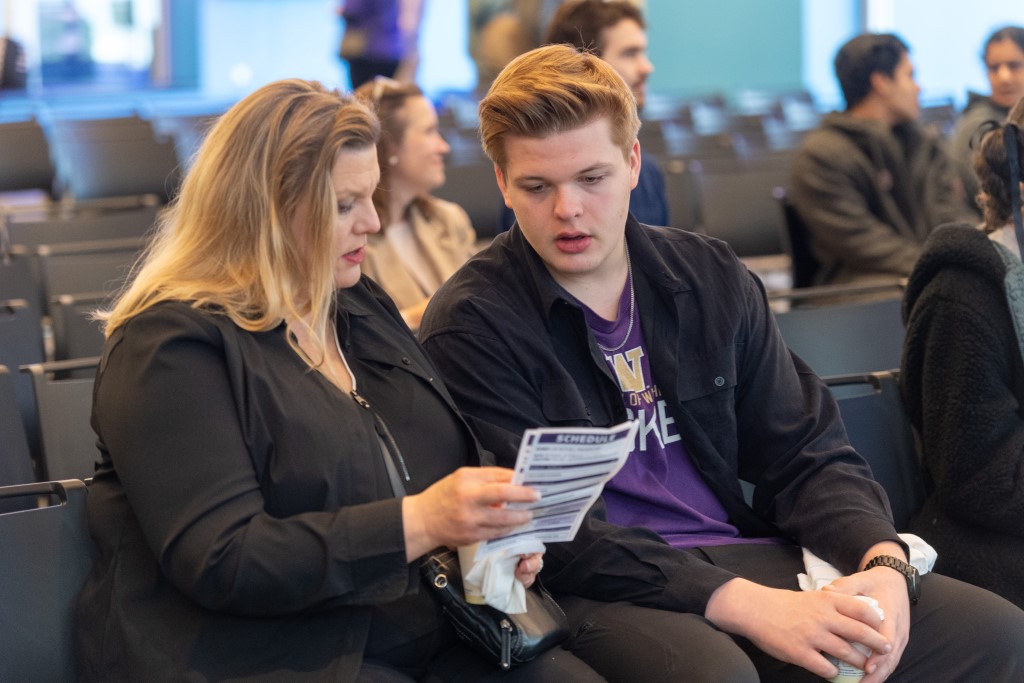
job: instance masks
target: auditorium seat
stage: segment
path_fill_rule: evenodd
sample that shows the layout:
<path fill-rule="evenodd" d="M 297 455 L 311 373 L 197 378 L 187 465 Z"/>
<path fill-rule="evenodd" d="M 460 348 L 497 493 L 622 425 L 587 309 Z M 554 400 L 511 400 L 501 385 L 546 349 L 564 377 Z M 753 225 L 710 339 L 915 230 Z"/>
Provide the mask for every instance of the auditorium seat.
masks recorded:
<path fill-rule="evenodd" d="M 10 371 L 6 366 L 0 364 L 0 486 L 29 483 L 35 481 L 31 457 L 20 411 L 18 406 Z M 24 501 L 15 500 L 9 501 L 0 500 L 0 513 L 24 507 Z"/>
<path fill-rule="evenodd" d="M 504 206 L 504 201 L 496 181 L 493 164 L 485 158 L 475 163 L 467 164 L 449 164 L 446 168 L 446 183 L 434 193 L 437 197 L 456 203 L 465 210 L 478 237 L 489 238 L 508 228 L 501 223 L 502 210 Z"/>
<path fill-rule="evenodd" d="M 24 121 L 0 123 L 0 192 L 8 192 L 35 189 L 41 189 L 52 195 L 55 190 L 55 182 L 56 170 L 51 160 L 50 148 L 44 132 L 38 121 L 34 118 Z"/>
<path fill-rule="evenodd" d="M 95 436 L 90 424 L 94 378 L 99 359 L 91 358 L 26 365 L 19 369 L 31 376 L 40 427 L 41 441 L 41 461 L 36 463 L 40 479 L 89 478 L 93 476 L 95 463 L 99 456 Z M 69 376 L 73 370 L 88 376 Z"/>
<path fill-rule="evenodd" d="M 827 383 L 837 396 L 841 416 L 851 443 L 870 465 L 875 479 L 883 486 L 889 498 L 897 530 L 906 532 L 909 519 L 923 504 L 925 496 L 924 476 L 916 449 L 914 433 L 901 401 L 897 373 L 877 372 L 868 374 L 840 376 L 828 379 Z"/>
<path fill-rule="evenodd" d="M 180 162 L 183 169 L 188 169 L 196 152 L 209 130 L 218 119 L 221 114 L 211 113 L 205 114 L 177 115 L 166 115 L 154 117 L 152 121 L 154 131 L 158 137 L 168 138 L 174 142 L 177 158 Z"/>
<path fill-rule="evenodd" d="M 905 331 L 901 317 L 902 299 L 897 288 L 890 286 L 886 298 L 829 303 L 817 306 L 792 307 L 786 311 L 776 311 L 775 317 L 782 336 L 788 347 L 808 364 L 820 376 L 866 373 L 899 368 Z M 851 292 L 849 288 L 827 288 L 816 288 L 837 295 L 840 291 Z"/>
<path fill-rule="evenodd" d="M 11 370 L 11 381 L 30 449 L 33 454 L 38 453 L 39 447 L 38 420 L 30 378 L 14 371 L 24 364 L 39 363 L 44 362 L 45 356 L 40 310 L 30 301 L 24 299 L 0 300 L 0 363 Z"/>
<path fill-rule="evenodd" d="M 93 292 L 113 293 L 118 291 L 128 276 L 132 267 L 145 244 L 144 240 L 139 238 L 117 239 L 42 245 L 36 248 L 40 286 L 44 296 L 44 302 L 47 306 L 51 299 L 60 295 Z"/>
<path fill-rule="evenodd" d="M 53 360 L 65 360 L 97 356 L 101 355 L 104 339 L 100 321 L 93 319 L 93 313 L 109 301 L 109 294 L 101 292 L 88 292 L 86 293 L 63 294 L 53 297 L 49 304 L 49 309 L 53 334 Z"/>
<path fill-rule="evenodd" d="M 34 247 L 42 245 L 110 239 L 133 238 L 142 238 L 150 232 L 156 222 L 160 207 L 156 202 L 118 208 L 91 209 L 85 208 L 68 211 L 48 212 L 40 215 L 26 212 L 11 217 L 0 230 L 5 230 L 7 244 Z"/>
<path fill-rule="evenodd" d="M 820 263 L 813 251 L 809 229 L 784 191 L 778 198 L 783 217 L 782 244 L 791 259 L 792 280 L 794 288 L 813 287 L 816 274 L 820 268 Z"/>
<path fill-rule="evenodd" d="M 29 509 L 0 514 L 0 635 L 0 681 L 77 681 L 74 637 L 76 600 L 93 562 L 95 550 L 88 532 L 86 507 L 87 487 L 83 481 L 68 480 L 0 487 L 0 501 L 25 501 Z M 39 507 L 34 504 L 41 497 L 49 504 Z"/>
<path fill-rule="evenodd" d="M 674 227 L 694 232 L 704 232 L 701 210 L 697 175 L 694 171 L 691 164 L 682 159 L 672 159 L 665 164 L 663 171 L 671 225 Z"/>
<path fill-rule="evenodd" d="M 768 167 L 758 168 L 741 167 L 731 171 L 715 172 L 704 168 L 697 176 L 703 229 L 707 234 L 728 242 L 738 256 L 760 256 L 784 253 L 780 237 L 782 230 L 782 216 L 776 198 L 785 180 L 785 169 Z"/>
<path fill-rule="evenodd" d="M 172 140 L 158 140 L 149 121 L 134 116 L 107 119 L 85 120 L 55 120 L 51 127 L 51 144 L 55 148 L 61 182 L 76 200 L 84 200 L 113 197 L 155 195 L 164 203 L 175 195 L 181 179 L 181 170 Z"/>

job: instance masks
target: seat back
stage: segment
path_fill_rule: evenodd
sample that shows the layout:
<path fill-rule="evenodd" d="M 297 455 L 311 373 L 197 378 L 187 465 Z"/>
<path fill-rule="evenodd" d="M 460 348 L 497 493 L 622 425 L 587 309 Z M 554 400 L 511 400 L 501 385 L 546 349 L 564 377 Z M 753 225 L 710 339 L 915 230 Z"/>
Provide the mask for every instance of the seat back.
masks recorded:
<path fill-rule="evenodd" d="M 93 313 L 109 299 L 108 295 L 101 292 L 59 295 L 51 299 L 49 306 L 53 335 L 54 360 L 66 360 L 100 356 L 105 341 L 100 321 L 93 319 Z"/>
<path fill-rule="evenodd" d="M 67 243 L 75 243 L 102 240 L 131 238 L 140 239 L 147 235 L 156 222 L 159 206 L 152 204 L 116 210 L 81 210 L 65 215 L 16 218 L 8 221 L 5 228 L 7 244 L 31 247 Z"/>
<path fill-rule="evenodd" d="M 434 193 L 437 197 L 456 203 L 465 210 L 478 237 L 492 237 L 510 226 L 502 224 L 504 201 L 496 182 L 493 165 L 485 159 L 474 163 L 464 164 L 447 164 L 445 184 Z"/>
<path fill-rule="evenodd" d="M 826 381 L 837 396 L 837 401 L 851 444 L 868 461 L 875 479 L 883 486 L 889 498 L 898 531 L 905 531 L 912 515 L 920 509 L 925 497 L 924 476 L 916 448 L 913 430 L 902 405 L 896 373 L 878 372 L 869 374 L 834 377 Z"/>
<path fill-rule="evenodd" d="M 31 459 L 25 430 L 14 392 L 10 370 L 5 366 L 0 364 L 0 487 L 34 482 Z M 0 513 L 9 511 L 18 505 L 23 505 L 24 501 L 15 500 L 7 501 L 0 499 Z"/>
<path fill-rule="evenodd" d="M 45 296 L 44 304 L 48 305 L 50 299 L 59 295 L 92 292 L 112 293 L 118 290 L 125 281 L 144 244 L 144 240 L 139 238 L 123 238 L 38 246 L 36 250 L 41 288 Z"/>
<path fill-rule="evenodd" d="M 39 452 L 39 435 L 38 416 L 30 378 L 14 370 L 25 364 L 44 362 L 43 334 L 40 311 L 32 303 L 23 299 L 10 300 L 0 301 L 0 364 L 6 365 L 12 371 L 11 380 L 16 404 L 20 413 L 23 427 L 27 436 L 30 450 L 34 454 Z"/>
<path fill-rule="evenodd" d="M 784 219 L 784 229 L 782 233 L 782 242 L 786 251 L 791 257 L 793 284 L 794 288 L 800 288 L 813 286 L 815 282 L 815 277 L 820 268 L 820 263 L 812 250 L 809 230 L 790 200 L 783 193 L 779 199 Z"/>
<path fill-rule="evenodd" d="M 92 564 L 94 551 L 87 527 L 86 509 L 87 487 L 82 481 L 57 481 L 0 488 L 0 501 L 26 500 L 34 502 L 39 496 L 47 496 L 53 504 L 0 515 L 0 606 L 0 681 L 73 681 L 77 679 L 74 639 L 74 616 L 77 597 Z"/>
<path fill-rule="evenodd" d="M 150 122 L 137 116 L 118 118 L 78 120 L 58 119 L 53 122 L 51 135 L 63 183 L 77 200 L 153 194 L 165 201 L 174 196 L 180 183 L 181 174 L 173 141 L 157 139 Z"/>
<path fill-rule="evenodd" d="M 93 474 L 98 456 L 95 434 L 90 426 L 94 377 L 99 357 L 61 361 L 23 366 L 21 370 L 31 375 L 40 425 L 42 456 L 40 479 L 91 478 Z"/>
<path fill-rule="evenodd" d="M 673 159 L 665 164 L 664 175 L 666 193 L 668 200 L 671 226 L 694 232 L 704 232 L 697 175 L 691 163 L 682 159 Z"/>
<path fill-rule="evenodd" d="M 31 251 L 21 246 L 8 247 L 5 251 L 2 243 L 3 233 L 0 227 L 0 300 L 23 299 L 37 307 L 41 306 L 42 294 L 36 272 L 36 257 Z"/>
<path fill-rule="evenodd" d="M 784 253 L 780 239 L 782 217 L 779 213 L 776 196 L 785 180 L 785 172 L 781 167 L 777 169 L 769 168 L 741 168 L 734 171 L 714 172 L 706 168 L 697 178 L 700 195 L 700 202 L 703 226 L 707 234 L 726 241 L 740 257 L 769 255 Z"/>
<path fill-rule="evenodd" d="M 897 295 L 886 298 L 848 303 L 836 303 L 810 307 L 791 308 L 787 311 L 775 313 L 775 318 L 783 338 L 789 348 L 804 360 L 820 376 L 866 373 L 899 368 L 905 331 L 901 317 L 901 298 Z"/>
<path fill-rule="evenodd" d="M 206 135 L 221 115 L 217 113 L 206 113 L 204 114 L 178 115 L 163 115 L 155 117 L 152 121 L 154 130 L 158 136 L 168 137 L 173 140 L 178 160 L 186 170 L 189 167 L 195 154 Z"/>
<path fill-rule="evenodd" d="M 25 121 L 0 123 L 0 192 L 4 192 L 31 189 L 41 189 L 53 193 L 56 170 L 51 160 L 49 145 L 42 128 L 35 119 Z"/>

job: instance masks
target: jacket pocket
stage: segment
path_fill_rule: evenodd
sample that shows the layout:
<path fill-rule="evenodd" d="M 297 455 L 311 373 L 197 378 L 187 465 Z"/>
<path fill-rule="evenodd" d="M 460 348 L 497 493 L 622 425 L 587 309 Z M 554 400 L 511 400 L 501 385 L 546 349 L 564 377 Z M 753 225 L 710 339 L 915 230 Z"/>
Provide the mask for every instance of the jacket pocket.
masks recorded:
<path fill-rule="evenodd" d="M 700 354 L 690 354 L 679 359 L 679 370 L 676 378 L 677 394 L 680 400 L 685 402 L 706 397 L 723 392 L 732 392 L 735 388 L 737 380 L 736 361 L 736 345 L 719 348 Z"/>

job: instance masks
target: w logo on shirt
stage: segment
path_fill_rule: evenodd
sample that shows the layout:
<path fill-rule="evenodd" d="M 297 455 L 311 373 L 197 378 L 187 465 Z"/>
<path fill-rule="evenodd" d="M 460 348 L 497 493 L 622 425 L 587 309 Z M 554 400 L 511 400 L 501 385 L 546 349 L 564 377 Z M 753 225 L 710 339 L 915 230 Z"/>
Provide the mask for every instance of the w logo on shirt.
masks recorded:
<path fill-rule="evenodd" d="M 642 392 L 647 386 L 641 361 L 644 355 L 642 347 L 637 347 L 621 353 L 617 353 L 606 357 L 616 376 L 622 392 Z"/>

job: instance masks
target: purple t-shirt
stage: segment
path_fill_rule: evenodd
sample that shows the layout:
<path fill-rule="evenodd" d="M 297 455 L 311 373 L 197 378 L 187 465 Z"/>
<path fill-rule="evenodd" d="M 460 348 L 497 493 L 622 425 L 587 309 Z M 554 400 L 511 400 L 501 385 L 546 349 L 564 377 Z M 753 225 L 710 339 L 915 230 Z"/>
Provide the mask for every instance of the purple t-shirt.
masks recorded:
<path fill-rule="evenodd" d="M 688 453 L 659 388 L 654 382 L 630 282 L 626 283 L 615 322 L 605 320 L 584 305 L 586 319 L 621 390 L 627 413 L 640 422 L 637 439 L 625 465 L 605 487 L 603 494 L 609 521 L 619 526 L 641 526 L 655 531 L 674 547 L 682 548 L 752 542 L 741 537 L 736 527 L 728 522 L 728 513 L 700 475 Z"/>

